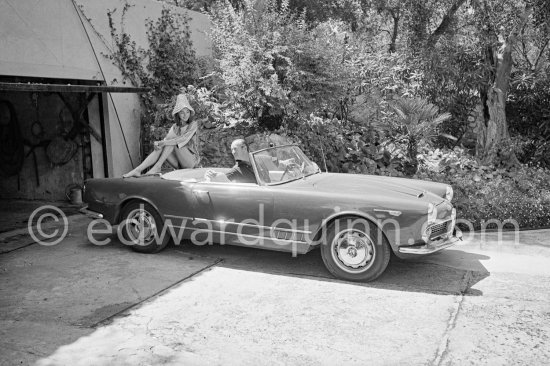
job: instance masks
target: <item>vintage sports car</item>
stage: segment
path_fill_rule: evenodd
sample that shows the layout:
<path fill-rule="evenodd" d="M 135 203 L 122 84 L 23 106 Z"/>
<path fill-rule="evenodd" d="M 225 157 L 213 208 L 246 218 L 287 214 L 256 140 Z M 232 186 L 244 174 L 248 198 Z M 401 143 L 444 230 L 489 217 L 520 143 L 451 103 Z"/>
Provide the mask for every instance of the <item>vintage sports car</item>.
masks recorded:
<path fill-rule="evenodd" d="M 122 226 L 120 239 L 138 252 L 153 253 L 162 250 L 172 238 L 176 244 L 186 240 L 198 245 L 217 243 L 246 246 L 302 254 L 319 247 L 326 268 L 337 278 L 354 281 L 371 281 L 381 275 L 389 263 L 391 252 L 403 259 L 433 253 L 454 244 L 459 239 L 454 233 L 456 212 L 450 203 L 454 193 L 451 187 L 440 183 L 402 178 L 366 175 L 323 173 L 295 144 L 264 149 L 250 153 L 250 160 L 257 179 L 257 183 L 243 183 L 211 182 L 204 179 L 205 169 L 183 169 L 160 175 L 124 178 L 93 179 L 86 181 L 83 198 L 87 205 L 83 212 L 93 217 L 107 220 L 110 224 Z M 210 168 L 222 172 L 229 170 L 222 168 Z"/>

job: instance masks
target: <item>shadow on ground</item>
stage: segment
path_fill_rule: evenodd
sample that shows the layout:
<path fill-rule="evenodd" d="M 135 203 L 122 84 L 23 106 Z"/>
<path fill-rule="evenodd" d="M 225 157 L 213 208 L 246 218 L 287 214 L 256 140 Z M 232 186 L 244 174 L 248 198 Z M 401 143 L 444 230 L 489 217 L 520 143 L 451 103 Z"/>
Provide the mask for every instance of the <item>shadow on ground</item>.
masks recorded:
<path fill-rule="evenodd" d="M 61 345 L 68 344 L 91 332 L 98 327 L 126 314 L 142 304 L 213 266 L 339 283 L 325 268 L 318 249 L 294 258 L 288 253 L 225 245 L 194 246 L 190 245 L 171 245 L 157 255 L 138 254 L 115 239 L 109 244 L 102 246 L 93 245 L 86 237 L 87 217 L 77 216 L 72 218 L 68 236 L 60 244 L 51 247 L 34 244 L 15 246 L 13 250 L 0 254 L 0 280 L 3 284 L 0 290 L 0 345 L 5 351 L 0 358 L 0 364 L 14 362 L 28 364 L 51 353 Z M 468 291 L 469 287 L 490 275 L 481 262 L 489 257 L 455 250 L 452 255 L 460 255 L 461 267 L 456 269 L 448 265 L 451 250 L 432 256 L 429 263 L 424 261 L 406 262 L 392 261 L 383 275 L 376 281 L 369 283 L 344 283 L 365 287 L 405 292 L 451 295 L 461 294 L 482 295 L 480 291 Z M 445 256 L 445 265 L 436 263 L 438 256 Z"/>
<path fill-rule="evenodd" d="M 349 282 L 336 279 L 326 270 L 319 250 L 314 250 L 304 255 L 292 257 L 290 253 L 276 252 L 253 248 L 249 248 L 224 245 L 195 246 L 188 244 L 168 247 L 166 251 L 177 251 L 192 257 L 215 257 L 223 260 L 218 266 L 244 270 L 291 276 L 304 276 L 320 280 L 343 282 L 360 286 L 403 291 L 450 294 L 483 295 L 478 291 L 466 292 L 470 287 L 490 275 L 481 261 L 489 259 L 489 256 L 459 251 L 463 268 L 455 268 L 433 262 L 444 253 L 438 253 L 431 256 L 431 262 L 425 262 L 421 259 L 412 261 L 403 261 L 392 258 L 384 274 L 374 281 L 367 283 L 361 283 Z M 466 262 L 468 270 L 464 267 Z"/>

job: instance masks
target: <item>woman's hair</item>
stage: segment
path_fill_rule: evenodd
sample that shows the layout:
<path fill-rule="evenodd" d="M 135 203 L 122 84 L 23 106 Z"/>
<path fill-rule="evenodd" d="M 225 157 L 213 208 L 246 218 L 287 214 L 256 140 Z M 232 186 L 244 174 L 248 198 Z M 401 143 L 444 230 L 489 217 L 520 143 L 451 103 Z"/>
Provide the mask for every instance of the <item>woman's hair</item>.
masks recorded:
<path fill-rule="evenodd" d="M 186 123 L 190 123 L 194 121 L 195 115 L 195 113 L 193 113 L 187 108 L 184 109 L 188 109 L 188 110 L 190 113 L 188 120 L 187 119 Z M 177 123 L 182 122 L 180 121 L 179 112 L 175 114 L 174 115 L 174 121 Z"/>

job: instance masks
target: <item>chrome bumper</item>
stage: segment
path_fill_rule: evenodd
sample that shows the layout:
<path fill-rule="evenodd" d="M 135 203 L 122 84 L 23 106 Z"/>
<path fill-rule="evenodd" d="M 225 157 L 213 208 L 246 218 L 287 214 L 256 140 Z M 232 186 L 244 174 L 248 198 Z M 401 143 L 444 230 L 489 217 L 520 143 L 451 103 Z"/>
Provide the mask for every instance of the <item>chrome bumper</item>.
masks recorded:
<path fill-rule="evenodd" d="M 94 211 L 88 210 L 87 205 L 79 210 L 79 212 L 91 218 L 96 219 L 102 219 L 103 217 L 103 215 Z"/>
<path fill-rule="evenodd" d="M 447 238 L 431 242 L 428 244 L 420 246 L 413 246 L 399 247 L 399 253 L 408 254 L 424 255 L 431 254 L 452 246 L 462 239 L 462 234 L 458 230 L 456 236 L 453 235 Z"/>

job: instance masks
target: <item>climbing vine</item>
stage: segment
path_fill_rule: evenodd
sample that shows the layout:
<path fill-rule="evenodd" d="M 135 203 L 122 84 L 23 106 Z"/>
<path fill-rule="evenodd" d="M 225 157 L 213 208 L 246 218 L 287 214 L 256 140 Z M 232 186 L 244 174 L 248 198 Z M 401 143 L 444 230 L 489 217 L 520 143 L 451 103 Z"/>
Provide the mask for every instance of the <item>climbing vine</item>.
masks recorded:
<path fill-rule="evenodd" d="M 120 25 L 117 26 L 114 15 L 119 10 L 115 9 L 107 11 L 111 37 L 115 46 L 113 52 L 106 56 L 121 70 L 124 80 L 136 86 L 149 88 L 148 92 L 139 94 L 142 103 L 141 134 L 142 147 L 147 146 L 150 139 L 157 134 L 156 130 L 169 123 L 163 110 L 158 106 L 168 104 L 174 96 L 187 86 L 195 83 L 199 76 L 199 68 L 192 42 L 188 15 L 175 13 L 168 8 L 163 8 L 160 17 L 155 20 L 149 19 L 146 23 L 148 48 L 141 48 L 124 29 L 126 15 L 133 5 L 126 2 L 121 10 Z"/>

